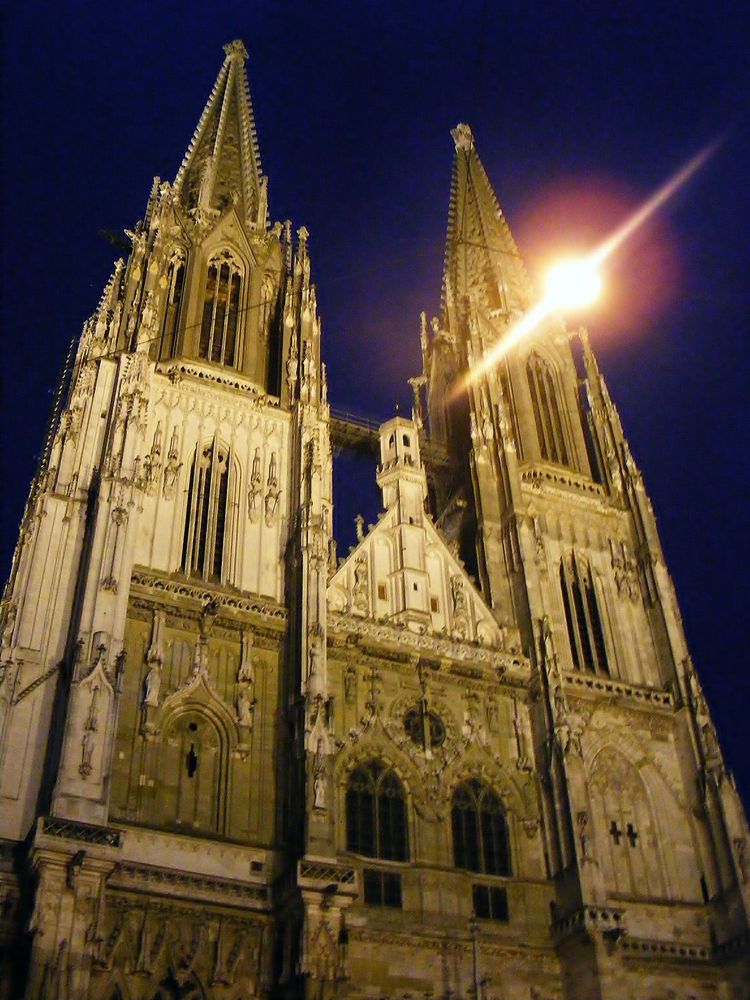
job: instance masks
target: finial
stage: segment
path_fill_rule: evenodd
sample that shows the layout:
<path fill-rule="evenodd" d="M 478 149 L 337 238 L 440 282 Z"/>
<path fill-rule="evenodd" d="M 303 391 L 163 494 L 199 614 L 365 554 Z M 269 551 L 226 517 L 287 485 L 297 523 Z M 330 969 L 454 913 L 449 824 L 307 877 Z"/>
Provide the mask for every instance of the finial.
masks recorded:
<path fill-rule="evenodd" d="M 244 60 L 248 58 L 248 53 L 242 40 L 240 39 L 236 39 L 226 44 L 222 47 L 229 59 L 240 59 Z"/>
<path fill-rule="evenodd" d="M 469 152 L 474 146 L 474 141 L 472 132 L 470 126 L 460 122 L 451 132 L 455 145 L 456 149 L 462 149 Z"/>

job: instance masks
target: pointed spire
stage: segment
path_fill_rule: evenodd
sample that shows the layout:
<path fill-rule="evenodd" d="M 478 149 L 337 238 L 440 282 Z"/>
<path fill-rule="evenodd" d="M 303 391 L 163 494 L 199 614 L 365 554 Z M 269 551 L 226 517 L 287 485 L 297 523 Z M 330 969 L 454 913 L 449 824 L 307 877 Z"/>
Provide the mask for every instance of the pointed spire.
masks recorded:
<path fill-rule="evenodd" d="M 451 132 L 455 144 L 445 256 L 443 291 L 443 310 L 448 312 L 452 302 L 459 306 L 469 295 L 486 311 L 499 310 L 504 313 L 527 308 L 532 298 L 532 287 L 519 252 L 477 152 L 472 131 L 467 124 L 459 124 Z"/>
<path fill-rule="evenodd" d="M 206 213 L 223 211 L 231 202 L 242 203 L 242 213 L 249 224 L 266 228 L 266 193 L 245 66 L 247 52 L 242 40 L 235 40 L 224 46 L 225 58 L 175 180 L 174 188 L 188 210 L 200 210 Z"/>

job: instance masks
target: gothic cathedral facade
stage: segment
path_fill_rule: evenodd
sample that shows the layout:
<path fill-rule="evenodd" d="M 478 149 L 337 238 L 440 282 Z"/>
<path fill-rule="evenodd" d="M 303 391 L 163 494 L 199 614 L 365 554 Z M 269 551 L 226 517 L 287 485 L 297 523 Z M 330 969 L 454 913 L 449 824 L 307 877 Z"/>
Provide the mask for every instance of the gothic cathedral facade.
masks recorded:
<path fill-rule="evenodd" d="M 307 233 L 270 220 L 241 42 L 232 42 L 174 183 L 155 180 L 145 211 L 71 357 L 28 502 L 2 606 L 0 806 L 3 966 L 0 996 L 45 1000 L 482 998 L 488 1000 L 749 997 L 750 836 L 686 643 L 651 504 L 584 330 L 569 331 L 556 316 L 486 371 L 481 360 L 535 300 L 529 279 L 466 125 L 456 128 L 442 308 L 421 330 L 423 371 L 413 379 L 414 409 L 373 431 L 341 420 L 329 407 Z M 376 451 L 383 512 L 338 559 L 332 533 L 333 451 L 354 441 Z"/>

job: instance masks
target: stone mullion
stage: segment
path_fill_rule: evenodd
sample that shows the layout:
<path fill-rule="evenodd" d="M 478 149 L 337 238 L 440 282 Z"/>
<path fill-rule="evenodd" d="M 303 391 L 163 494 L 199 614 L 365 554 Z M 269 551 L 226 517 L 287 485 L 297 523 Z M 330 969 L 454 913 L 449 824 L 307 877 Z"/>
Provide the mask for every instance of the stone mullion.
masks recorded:
<path fill-rule="evenodd" d="M 200 487 L 201 474 L 200 443 L 198 443 L 195 449 L 188 489 L 189 489 L 188 502 L 186 513 L 186 525 L 187 537 L 184 549 L 185 572 L 189 576 L 194 568 L 195 537 L 197 521 L 198 495 Z"/>
<path fill-rule="evenodd" d="M 220 496 L 220 480 L 221 472 L 218 457 L 218 435 L 215 434 L 211 451 L 210 468 L 210 479 L 207 490 L 205 490 L 204 501 L 208 506 L 206 517 L 206 530 L 205 545 L 201 569 L 203 579 L 207 580 L 212 576 L 215 556 L 218 507 Z"/>

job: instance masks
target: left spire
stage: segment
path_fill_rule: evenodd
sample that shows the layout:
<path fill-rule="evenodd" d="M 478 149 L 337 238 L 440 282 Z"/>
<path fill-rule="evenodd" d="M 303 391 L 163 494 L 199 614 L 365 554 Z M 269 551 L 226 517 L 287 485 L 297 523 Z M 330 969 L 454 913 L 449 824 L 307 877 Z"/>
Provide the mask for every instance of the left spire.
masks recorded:
<path fill-rule="evenodd" d="M 232 203 L 251 226 L 266 228 L 266 180 L 263 176 L 245 65 L 248 54 L 243 42 L 237 39 L 224 46 L 225 58 L 176 177 L 174 189 L 186 209 L 195 215 L 209 216 L 221 214 Z"/>

